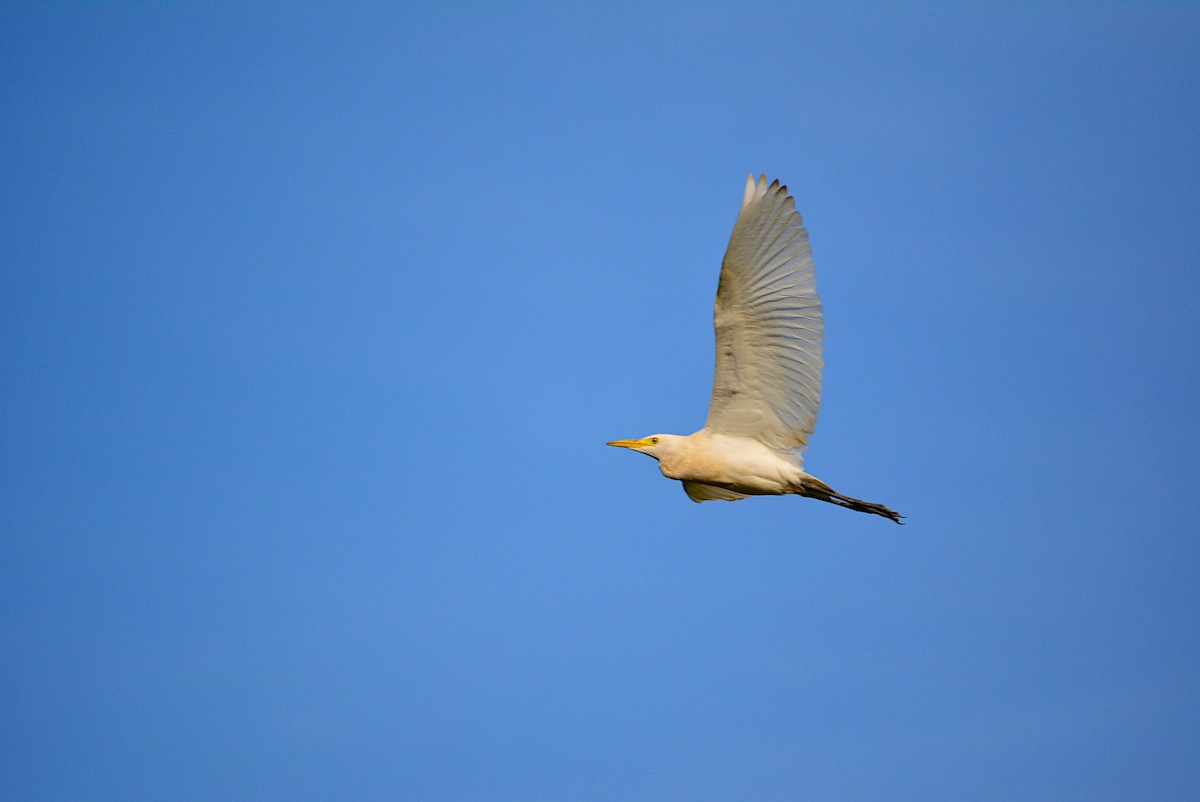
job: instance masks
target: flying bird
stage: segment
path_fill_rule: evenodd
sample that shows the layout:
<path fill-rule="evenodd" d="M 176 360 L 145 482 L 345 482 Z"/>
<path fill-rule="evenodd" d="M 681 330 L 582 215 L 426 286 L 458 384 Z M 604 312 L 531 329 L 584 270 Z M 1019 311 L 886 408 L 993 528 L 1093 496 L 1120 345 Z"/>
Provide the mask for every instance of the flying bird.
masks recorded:
<path fill-rule="evenodd" d="M 653 457 L 666 477 L 680 481 L 692 501 L 724 500 L 735 501 L 754 495 L 800 495 L 901 522 L 902 516 L 885 506 L 845 496 L 803 470 L 803 456 L 817 419 L 822 382 L 823 314 L 815 283 L 814 267 L 807 232 L 785 185 L 750 176 L 723 263 L 715 304 L 716 362 L 712 396 L 706 426 L 691 435 L 657 434 L 634 440 L 615 440 L 607 443 Z"/>

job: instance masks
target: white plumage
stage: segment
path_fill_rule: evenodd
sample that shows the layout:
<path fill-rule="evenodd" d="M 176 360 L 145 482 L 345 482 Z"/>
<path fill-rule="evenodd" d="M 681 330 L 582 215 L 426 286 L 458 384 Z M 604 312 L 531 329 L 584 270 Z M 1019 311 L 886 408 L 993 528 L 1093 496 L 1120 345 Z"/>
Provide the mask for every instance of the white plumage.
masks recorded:
<path fill-rule="evenodd" d="M 716 362 L 712 397 L 706 427 L 689 436 L 657 434 L 637 440 L 613 440 L 609 445 L 628 448 L 658 459 L 664 476 L 680 480 L 692 500 L 737 500 L 750 495 L 796 494 L 883 516 L 899 523 L 901 516 L 884 506 L 844 496 L 802 469 L 802 456 L 817 421 L 821 389 L 823 322 L 808 234 L 785 185 L 750 176 L 722 267 L 715 306 Z"/>

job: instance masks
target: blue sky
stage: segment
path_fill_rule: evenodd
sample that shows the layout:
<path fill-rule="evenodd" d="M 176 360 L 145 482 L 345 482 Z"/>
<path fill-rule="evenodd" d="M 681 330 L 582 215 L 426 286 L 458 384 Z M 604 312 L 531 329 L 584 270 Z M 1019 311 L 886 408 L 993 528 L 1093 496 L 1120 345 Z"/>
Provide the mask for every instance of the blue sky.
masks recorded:
<path fill-rule="evenodd" d="M 1192 799 L 1200 779 L 1200 423 L 1200 12 L 1194 4 L 651 5 L 7 4 L 0 7 L 0 368 L 0 682 L 0 796 L 6 799 L 723 800 Z M 721 258 L 749 171 L 781 178 L 794 192 L 811 234 L 827 327 L 824 404 L 806 466 L 838 490 L 903 511 L 908 527 L 792 497 L 694 505 L 646 459 L 603 446 L 607 439 L 694 430 L 704 423 L 712 366 L 711 305 Z"/>

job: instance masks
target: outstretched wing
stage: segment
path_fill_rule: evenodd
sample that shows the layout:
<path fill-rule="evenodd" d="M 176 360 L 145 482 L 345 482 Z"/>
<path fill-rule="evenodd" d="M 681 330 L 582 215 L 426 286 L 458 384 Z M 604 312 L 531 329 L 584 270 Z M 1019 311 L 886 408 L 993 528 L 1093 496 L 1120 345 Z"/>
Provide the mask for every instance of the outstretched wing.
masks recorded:
<path fill-rule="evenodd" d="M 723 263 L 715 307 L 716 361 L 713 392 L 706 429 L 713 432 L 754 438 L 777 451 L 791 451 L 798 457 L 806 447 L 817 418 L 821 391 L 823 319 L 807 232 L 785 185 L 751 176 Z"/>

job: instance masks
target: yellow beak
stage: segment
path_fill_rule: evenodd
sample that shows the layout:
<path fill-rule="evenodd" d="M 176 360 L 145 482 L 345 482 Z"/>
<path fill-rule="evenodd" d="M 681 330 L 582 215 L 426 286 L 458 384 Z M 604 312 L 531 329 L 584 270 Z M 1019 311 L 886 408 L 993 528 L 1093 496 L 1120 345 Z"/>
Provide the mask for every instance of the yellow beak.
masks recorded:
<path fill-rule="evenodd" d="M 608 442 L 606 445 L 610 446 L 634 449 L 638 449 L 650 445 L 648 437 L 644 439 L 634 440 L 616 440 Z"/>

